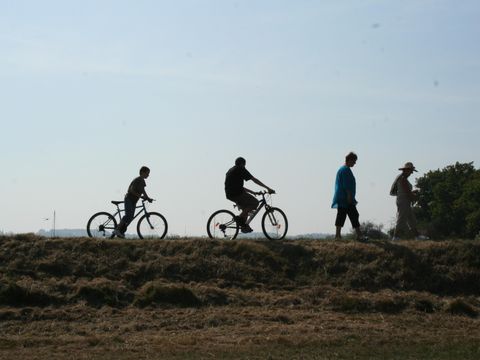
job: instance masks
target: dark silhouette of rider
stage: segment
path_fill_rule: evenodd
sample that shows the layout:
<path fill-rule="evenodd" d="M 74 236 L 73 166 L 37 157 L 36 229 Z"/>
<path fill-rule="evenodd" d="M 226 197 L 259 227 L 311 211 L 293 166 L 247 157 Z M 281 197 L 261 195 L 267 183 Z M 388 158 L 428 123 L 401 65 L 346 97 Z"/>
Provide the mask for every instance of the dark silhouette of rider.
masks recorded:
<path fill-rule="evenodd" d="M 235 165 L 226 172 L 225 187 L 226 198 L 235 203 L 241 211 L 240 215 L 235 218 L 243 233 L 253 232 L 253 229 L 246 223 L 249 212 L 255 210 L 259 204 L 259 201 L 251 194 L 257 194 L 257 193 L 244 187 L 244 181 L 252 180 L 256 184 L 266 189 L 271 194 L 275 193 L 275 191 L 261 182 L 261 181 L 256 178 L 245 168 L 246 164 L 246 160 L 242 157 L 238 157 L 235 161 Z"/>
<path fill-rule="evenodd" d="M 125 233 L 129 224 L 133 220 L 136 206 L 136 204 L 140 198 L 142 198 L 150 202 L 154 201 L 147 194 L 145 190 L 146 184 L 145 179 L 149 178 L 150 170 L 148 167 L 144 166 L 139 171 L 139 176 L 132 181 L 125 196 L 125 213 L 117 227 L 114 231 L 115 235 L 121 238 L 125 238 Z"/>

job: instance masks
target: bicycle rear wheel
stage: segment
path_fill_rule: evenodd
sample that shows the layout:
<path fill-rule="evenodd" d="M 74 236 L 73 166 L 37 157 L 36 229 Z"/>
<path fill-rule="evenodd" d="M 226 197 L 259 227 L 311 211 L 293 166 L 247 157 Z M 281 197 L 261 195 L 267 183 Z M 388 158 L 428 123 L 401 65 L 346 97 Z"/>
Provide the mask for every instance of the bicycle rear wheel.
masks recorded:
<path fill-rule="evenodd" d="M 262 221 L 262 229 L 266 237 L 271 240 L 279 240 L 283 239 L 286 235 L 288 230 L 288 222 L 287 218 L 285 214 L 281 209 L 272 207 L 263 214 Z"/>
<path fill-rule="evenodd" d="M 142 239 L 151 239 L 155 238 L 162 239 L 166 236 L 168 229 L 168 225 L 166 220 L 164 216 L 159 213 L 155 212 L 149 212 L 142 216 L 139 220 L 137 224 L 137 230 L 138 236 Z"/>
<path fill-rule="evenodd" d="M 239 228 L 235 220 L 235 215 L 231 211 L 227 210 L 218 210 L 212 214 L 208 220 L 207 225 L 207 230 L 208 236 L 212 239 L 216 239 L 231 240 L 235 239 L 239 232 Z"/>
<path fill-rule="evenodd" d="M 114 234 L 113 232 L 117 225 L 115 218 L 110 214 L 106 212 L 100 212 L 93 215 L 89 220 L 87 224 L 87 232 L 89 237 L 96 238 L 113 238 Z"/>

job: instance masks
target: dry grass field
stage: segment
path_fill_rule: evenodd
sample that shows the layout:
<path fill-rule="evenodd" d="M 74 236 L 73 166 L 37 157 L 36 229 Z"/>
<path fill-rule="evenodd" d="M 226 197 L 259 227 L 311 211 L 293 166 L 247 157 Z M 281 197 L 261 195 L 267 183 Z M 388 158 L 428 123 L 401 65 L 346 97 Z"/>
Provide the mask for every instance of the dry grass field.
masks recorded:
<path fill-rule="evenodd" d="M 46 239 L 30 235 L 0 237 L 0 359 L 310 359 L 480 359 L 480 241 L 417 242 L 413 241 L 365 243 L 303 240 L 275 242 L 245 240 L 222 242 L 199 239 L 141 241 L 137 240 Z"/>

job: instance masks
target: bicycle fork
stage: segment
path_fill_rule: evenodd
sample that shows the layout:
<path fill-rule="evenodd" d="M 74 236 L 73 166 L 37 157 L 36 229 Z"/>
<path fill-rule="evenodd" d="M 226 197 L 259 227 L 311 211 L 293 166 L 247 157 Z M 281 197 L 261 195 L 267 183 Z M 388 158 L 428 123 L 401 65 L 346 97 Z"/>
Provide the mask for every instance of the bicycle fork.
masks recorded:
<path fill-rule="evenodd" d="M 270 211 L 270 209 L 267 209 L 267 215 L 273 227 L 277 227 L 275 228 L 280 229 L 281 225 L 281 224 L 278 223 L 273 211 Z"/>
<path fill-rule="evenodd" d="M 149 225 L 151 230 L 153 230 L 155 228 L 150 221 L 150 214 L 146 212 L 146 216 L 145 214 L 147 222 Z"/>

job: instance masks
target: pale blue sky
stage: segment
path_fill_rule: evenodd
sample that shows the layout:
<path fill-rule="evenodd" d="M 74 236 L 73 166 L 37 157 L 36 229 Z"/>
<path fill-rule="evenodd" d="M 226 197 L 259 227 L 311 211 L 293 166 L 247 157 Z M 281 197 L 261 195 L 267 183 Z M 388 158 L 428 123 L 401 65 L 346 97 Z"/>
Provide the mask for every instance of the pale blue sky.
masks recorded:
<path fill-rule="evenodd" d="M 171 234 L 205 235 L 205 224 L 209 214 L 219 208 L 232 208 L 223 193 L 224 175 L 237 156 L 244 156 L 253 175 L 278 191 L 273 203 L 284 209 L 290 219 L 290 233 L 333 232 L 335 211 L 330 209 L 335 173 L 349 150 L 357 151 L 360 160 L 354 170 L 358 184 L 359 212 L 363 221 L 369 220 L 389 226 L 395 214 L 394 199 L 387 194 L 399 166 L 413 160 L 421 174 L 459 161 L 480 163 L 480 44 L 480 3 L 476 1 L 199 1 L 42 1 L 0 0 L 0 117 L 2 125 L 0 231 L 34 232 L 52 225 L 42 220 L 56 210 L 58 228 L 83 228 L 93 212 L 112 209 L 109 200 L 121 198 L 142 164 L 152 168 L 147 190 L 157 201 L 150 209 L 162 212 L 169 220 Z"/>

